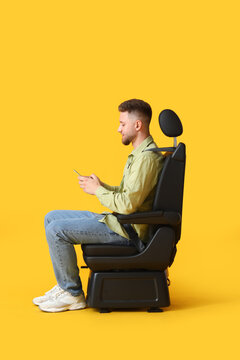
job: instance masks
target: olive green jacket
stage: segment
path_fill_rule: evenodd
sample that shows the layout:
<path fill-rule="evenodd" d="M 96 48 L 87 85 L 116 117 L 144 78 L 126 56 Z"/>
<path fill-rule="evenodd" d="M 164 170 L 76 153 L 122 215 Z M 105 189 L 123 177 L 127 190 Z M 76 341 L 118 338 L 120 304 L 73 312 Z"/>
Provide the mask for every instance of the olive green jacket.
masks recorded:
<path fill-rule="evenodd" d="M 125 166 L 122 180 L 119 186 L 111 186 L 104 183 L 103 186 L 99 186 L 96 191 L 96 195 L 102 204 L 103 205 L 112 211 L 121 214 L 129 214 L 135 212 L 151 211 L 154 198 L 155 190 L 158 178 L 163 165 L 163 155 L 159 152 L 144 151 L 148 148 L 152 148 L 157 147 L 153 140 L 152 136 L 149 136 L 135 149 L 129 154 L 127 162 Z M 128 239 L 130 238 L 115 216 L 108 212 L 104 212 L 104 217 L 99 221 L 105 223 L 110 229 Z M 133 227 L 142 241 L 147 241 L 148 229 L 148 225 L 144 224 L 134 224 Z"/>

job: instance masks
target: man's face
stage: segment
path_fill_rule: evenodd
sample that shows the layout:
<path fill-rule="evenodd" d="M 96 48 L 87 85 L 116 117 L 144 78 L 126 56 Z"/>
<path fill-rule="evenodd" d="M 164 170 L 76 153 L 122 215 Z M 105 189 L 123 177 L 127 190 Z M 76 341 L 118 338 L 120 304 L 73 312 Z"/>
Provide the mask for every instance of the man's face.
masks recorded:
<path fill-rule="evenodd" d="M 124 112 L 120 112 L 120 120 L 119 118 L 120 124 L 118 130 L 119 134 L 120 132 L 122 136 L 122 142 L 124 145 L 128 145 L 133 141 L 137 134 L 135 123 L 134 116 L 130 117 L 128 112 L 126 111 Z"/>

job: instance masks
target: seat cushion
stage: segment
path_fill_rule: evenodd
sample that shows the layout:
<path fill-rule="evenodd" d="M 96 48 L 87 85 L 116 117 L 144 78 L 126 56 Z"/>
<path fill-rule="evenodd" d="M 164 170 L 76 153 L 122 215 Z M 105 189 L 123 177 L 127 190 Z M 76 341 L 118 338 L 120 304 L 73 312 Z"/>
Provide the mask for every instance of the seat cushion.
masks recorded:
<path fill-rule="evenodd" d="M 100 244 L 83 244 L 82 247 L 83 252 L 84 256 L 128 256 L 133 255 L 138 253 L 138 252 L 134 245 L 116 245 L 110 244 L 112 245 Z"/>

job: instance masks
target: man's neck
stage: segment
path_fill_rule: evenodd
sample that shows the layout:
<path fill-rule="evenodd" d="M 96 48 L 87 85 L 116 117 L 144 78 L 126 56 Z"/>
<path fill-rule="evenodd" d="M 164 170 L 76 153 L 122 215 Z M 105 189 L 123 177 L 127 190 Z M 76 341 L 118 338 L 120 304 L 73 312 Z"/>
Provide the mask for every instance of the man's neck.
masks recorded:
<path fill-rule="evenodd" d="M 132 145 L 135 150 L 146 138 L 150 136 L 150 133 L 146 133 L 142 134 L 139 134 L 138 137 L 137 136 L 134 140 L 133 138 Z"/>

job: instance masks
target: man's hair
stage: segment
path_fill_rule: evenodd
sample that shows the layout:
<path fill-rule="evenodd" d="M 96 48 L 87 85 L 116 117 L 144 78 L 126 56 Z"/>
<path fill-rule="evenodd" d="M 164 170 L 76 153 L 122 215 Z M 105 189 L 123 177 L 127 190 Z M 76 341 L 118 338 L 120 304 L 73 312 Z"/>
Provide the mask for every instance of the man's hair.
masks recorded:
<path fill-rule="evenodd" d="M 127 111 L 128 113 L 132 113 L 138 117 L 141 120 L 148 126 L 149 126 L 151 120 L 152 114 L 152 110 L 150 105 L 142 100 L 136 99 L 131 99 L 126 101 L 125 101 L 118 106 L 118 110 L 121 112 L 123 112 Z"/>

